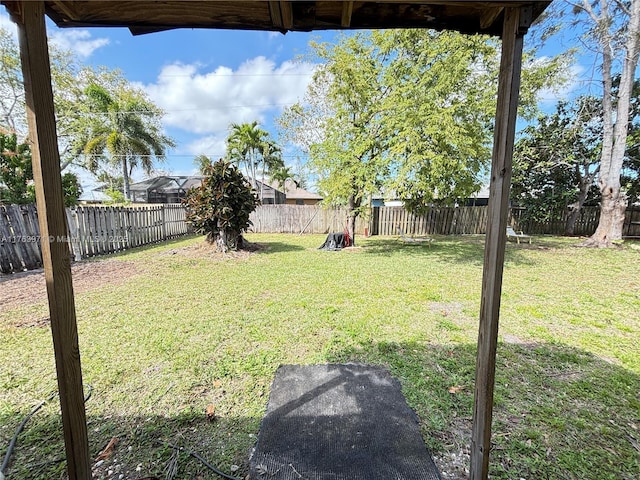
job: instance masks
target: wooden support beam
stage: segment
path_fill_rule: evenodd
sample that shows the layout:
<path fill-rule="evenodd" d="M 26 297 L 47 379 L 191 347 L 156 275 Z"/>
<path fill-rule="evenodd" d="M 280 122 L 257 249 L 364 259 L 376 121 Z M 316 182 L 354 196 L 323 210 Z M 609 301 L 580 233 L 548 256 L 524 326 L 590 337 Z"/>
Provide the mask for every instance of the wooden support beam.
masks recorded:
<path fill-rule="evenodd" d="M 59 393 L 62 415 L 68 474 L 69 480 L 89 480 L 91 476 L 85 406 L 70 263 L 70 253 L 62 188 L 50 70 L 43 1 L 20 2 L 18 12 L 12 11 L 13 17 L 19 25 L 19 39 L 26 98 L 28 125 L 41 238 L 42 254 L 49 306 Z"/>
<path fill-rule="evenodd" d="M 351 26 L 351 21 L 353 10 L 353 1 L 344 1 L 342 10 L 341 27 L 347 28 Z"/>
<path fill-rule="evenodd" d="M 491 431 L 498 327 L 505 251 L 509 193 L 511 180 L 513 149 L 522 63 L 523 33 L 520 28 L 520 8 L 507 8 L 505 12 L 502 41 L 502 53 L 499 79 L 488 211 L 488 221 L 485 247 L 475 384 L 470 476 L 470 480 L 487 480 L 491 442 Z"/>

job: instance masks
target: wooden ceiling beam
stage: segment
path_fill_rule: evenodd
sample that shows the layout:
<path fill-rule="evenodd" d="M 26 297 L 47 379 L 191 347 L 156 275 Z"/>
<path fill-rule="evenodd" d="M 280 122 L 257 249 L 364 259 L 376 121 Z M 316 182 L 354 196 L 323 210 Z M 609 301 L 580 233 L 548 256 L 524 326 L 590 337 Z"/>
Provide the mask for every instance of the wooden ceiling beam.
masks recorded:
<path fill-rule="evenodd" d="M 492 26 L 500 14 L 503 12 L 504 8 L 502 7 L 496 7 L 494 8 L 489 8 L 483 11 L 480 17 L 480 29 L 484 30 Z"/>
<path fill-rule="evenodd" d="M 12 20 L 18 25 L 23 24 L 22 2 L 16 1 L 4 1 L 3 4 L 6 8 Z"/>
<path fill-rule="evenodd" d="M 281 14 L 283 25 L 285 29 L 290 30 L 293 26 L 293 12 L 292 5 L 290 1 L 280 1 L 280 6 Z"/>
<path fill-rule="evenodd" d="M 74 5 L 75 9 L 70 7 L 69 2 L 61 1 L 54 1 L 55 8 L 61 12 L 69 18 L 75 21 L 78 20 L 78 10 L 77 12 L 78 5 Z"/>
<path fill-rule="evenodd" d="M 282 31 L 289 31 L 293 26 L 293 12 L 291 2 L 285 1 L 269 1 L 269 9 L 274 27 Z"/>
<path fill-rule="evenodd" d="M 353 11 L 353 7 L 354 1 L 344 1 L 343 4 L 342 11 L 341 26 L 348 29 L 351 25 L 351 19 Z"/>

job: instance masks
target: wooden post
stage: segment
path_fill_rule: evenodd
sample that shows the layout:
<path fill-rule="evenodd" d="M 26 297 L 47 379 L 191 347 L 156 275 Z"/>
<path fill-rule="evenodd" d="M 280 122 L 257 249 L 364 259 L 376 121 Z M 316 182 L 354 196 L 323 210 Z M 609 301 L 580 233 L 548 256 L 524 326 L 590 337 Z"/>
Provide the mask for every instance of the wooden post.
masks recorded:
<path fill-rule="evenodd" d="M 524 30 L 520 29 L 528 17 L 525 9 L 505 8 L 502 42 L 502 54 L 499 79 L 488 211 L 487 232 L 485 246 L 475 385 L 470 474 L 470 480 L 484 480 L 488 479 L 489 456 L 491 444 L 491 430 L 498 326 L 506 239 L 506 226 L 511 175 L 513 150 L 520 80 Z"/>
<path fill-rule="evenodd" d="M 19 26 L 19 37 L 33 168 L 41 238 L 42 252 L 49 306 L 65 443 L 68 475 L 70 480 L 89 480 L 91 476 L 86 419 L 73 290 L 72 285 L 66 216 L 61 183 L 60 163 L 57 140 L 43 1 L 13 3 L 11 10 L 12 16 Z"/>

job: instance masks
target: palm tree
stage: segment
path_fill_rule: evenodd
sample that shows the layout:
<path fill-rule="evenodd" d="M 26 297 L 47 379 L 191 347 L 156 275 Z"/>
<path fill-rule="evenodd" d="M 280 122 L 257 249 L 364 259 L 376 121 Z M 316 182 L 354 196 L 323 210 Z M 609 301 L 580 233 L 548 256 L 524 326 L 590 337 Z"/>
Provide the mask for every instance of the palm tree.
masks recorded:
<path fill-rule="evenodd" d="M 295 174 L 290 167 L 283 166 L 270 172 L 270 179 L 272 182 L 276 182 L 281 190 L 286 193 L 286 181 L 292 181 L 297 187 L 301 187 L 299 183 L 295 176 Z"/>
<path fill-rule="evenodd" d="M 263 144 L 263 148 L 262 155 L 263 163 L 261 183 L 261 200 L 262 198 L 262 187 L 264 184 L 265 174 L 267 174 L 271 177 L 273 172 L 280 170 L 286 167 L 282 158 L 282 151 L 272 140 L 266 140 Z"/>
<path fill-rule="evenodd" d="M 227 156 L 229 160 L 241 167 L 244 166 L 246 175 L 250 178 L 253 189 L 257 191 L 256 179 L 256 175 L 263 142 L 268 135 L 267 131 L 258 128 L 258 121 L 240 124 L 233 123 L 230 128 L 231 132 L 227 140 Z"/>
<path fill-rule="evenodd" d="M 147 99 L 142 92 L 131 89 L 119 88 L 113 95 L 102 86 L 91 84 L 84 90 L 92 112 L 99 114 L 88 130 L 86 139 L 81 146 L 82 152 L 88 156 L 87 168 L 95 173 L 104 161 L 114 165 L 119 165 L 122 171 L 125 200 L 131 200 L 130 189 L 130 174 L 135 167 L 140 166 L 148 175 L 153 169 L 155 161 L 162 161 L 167 148 L 175 146 L 174 141 L 161 132 L 159 121 L 162 111 Z"/>
<path fill-rule="evenodd" d="M 194 165 L 198 168 L 198 172 L 202 175 L 206 175 L 205 170 L 213 164 L 212 160 L 207 156 L 203 154 L 200 154 L 194 158 Z"/>
<path fill-rule="evenodd" d="M 227 158 L 232 162 L 244 167 L 246 175 L 250 180 L 253 189 L 257 191 L 257 175 L 261 175 L 263 185 L 265 175 L 283 165 L 281 151 L 274 141 L 269 138 L 269 133 L 258 127 L 258 121 L 250 123 L 237 124 L 233 123 L 230 128 L 231 132 L 227 140 Z M 263 190 L 261 186 L 258 198 L 263 199 Z"/>

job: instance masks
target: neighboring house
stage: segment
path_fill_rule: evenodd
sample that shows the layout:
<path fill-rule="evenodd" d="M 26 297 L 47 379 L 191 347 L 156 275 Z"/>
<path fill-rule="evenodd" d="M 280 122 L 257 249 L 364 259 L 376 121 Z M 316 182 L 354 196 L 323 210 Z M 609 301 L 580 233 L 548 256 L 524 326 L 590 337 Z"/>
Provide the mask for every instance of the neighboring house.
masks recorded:
<path fill-rule="evenodd" d="M 133 203 L 179 203 L 185 198 L 187 190 L 201 185 L 204 176 L 158 176 L 139 182 L 134 183 L 130 185 L 131 196 Z M 284 193 L 269 185 L 256 180 L 257 190 L 258 195 L 262 194 L 262 204 L 284 204 L 286 199 Z"/>
<path fill-rule="evenodd" d="M 287 180 L 284 185 L 285 203 L 292 205 L 315 205 L 323 200 L 322 196 L 298 187 L 295 182 L 291 180 Z M 276 183 L 271 183 L 272 188 L 282 188 Z"/>
<path fill-rule="evenodd" d="M 201 176 L 158 176 L 139 182 L 130 184 L 131 198 L 134 203 L 180 203 L 185 197 L 188 189 L 199 186 L 205 177 Z M 285 184 L 284 193 L 276 183 L 268 184 L 255 180 L 257 193 L 262 196 L 262 205 L 275 204 L 314 205 L 323 200 L 322 196 L 298 187 L 293 181 L 288 180 Z"/>
<path fill-rule="evenodd" d="M 487 206 L 489 197 L 489 184 L 483 185 L 479 191 L 469 197 L 456 202 L 456 206 Z M 393 191 L 391 194 L 386 196 L 381 193 L 372 195 L 371 205 L 374 207 L 379 207 L 383 206 L 392 207 L 404 206 L 404 201 L 394 197 Z"/>
<path fill-rule="evenodd" d="M 398 198 L 395 191 L 386 192 L 382 191 L 376 193 L 371 196 L 371 207 L 380 207 L 384 206 L 395 207 L 400 207 L 404 206 L 404 202 L 402 199 Z"/>
<path fill-rule="evenodd" d="M 478 192 L 474 194 L 470 197 L 466 199 L 462 202 L 461 206 L 487 206 L 489 198 L 489 184 L 484 184 Z"/>
<path fill-rule="evenodd" d="M 203 176 L 158 176 L 139 182 L 130 184 L 131 198 L 134 203 L 179 203 L 185 198 L 187 190 L 195 186 L 199 186 L 204 178 Z"/>
<path fill-rule="evenodd" d="M 286 195 L 281 191 L 277 188 L 269 184 L 260 182 L 259 180 L 255 180 L 257 193 L 263 205 L 278 204 L 284 204 L 286 201 Z"/>
<path fill-rule="evenodd" d="M 82 195 L 78 198 L 78 202 L 82 204 L 96 204 L 108 202 L 112 200 L 109 196 L 104 193 L 100 188 L 96 188 L 88 191 L 83 191 Z"/>

